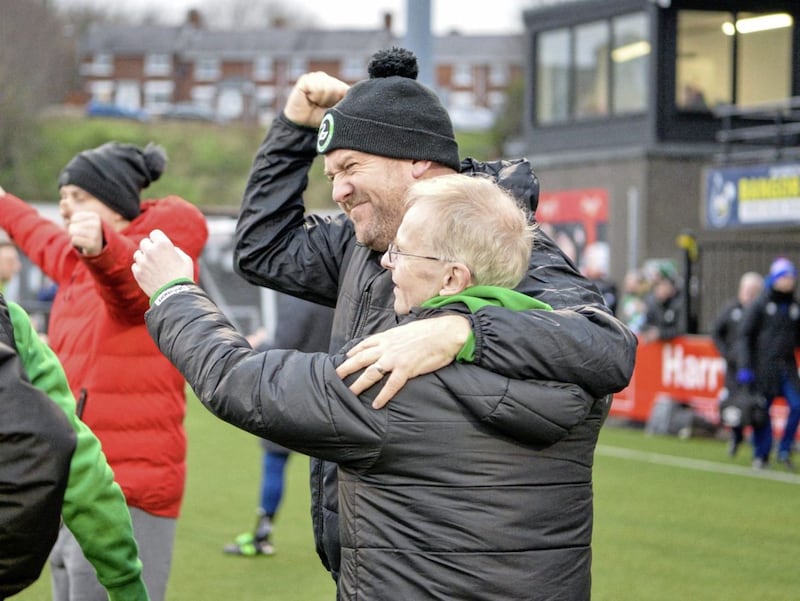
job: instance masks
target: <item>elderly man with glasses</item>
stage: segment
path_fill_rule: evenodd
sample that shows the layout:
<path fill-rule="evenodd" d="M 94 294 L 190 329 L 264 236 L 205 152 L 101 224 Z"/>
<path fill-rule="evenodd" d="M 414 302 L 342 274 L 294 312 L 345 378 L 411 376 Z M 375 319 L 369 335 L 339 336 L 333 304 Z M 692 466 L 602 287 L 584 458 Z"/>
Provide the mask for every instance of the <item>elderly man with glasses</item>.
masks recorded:
<path fill-rule="evenodd" d="M 550 599 L 589 599 L 590 592 L 593 452 L 608 406 L 572 384 L 537 380 L 514 380 L 462 360 L 409 381 L 392 403 L 380 410 L 373 407 L 377 386 L 357 397 L 335 372 L 345 355 L 307 354 L 284 350 L 253 351 L 191 278 L 191 263 L 159 232 L 153 232 L 136 253 L 133 273 L 146 293 L 155 295 L 145 321 L 155 341 L 181 371 L 207 408 L 227 422 L 292 449 L 338 463 L 342 568 L 338 583 L 340 599 L 523 599 L 535 595 Z M 548 314 L 550 306 L 511 289 L 525 274 L 534 232 L 524 213 L 506 192 L 487 179 L 452 174 L 412 185 L 406 199 L 407 211 L 391 247 L 381 258 L 394 283 L 394 310 L 417 322 L 432 309 L 468 316 L 489 304 L 509 311 L 538 310 Z M 533 411 L 518 410 L 535 398 Z M 475 350 L 468 343 L 462 351 L 467 355 Z M 502 435 L 495 426 L 518 436 Z M 373 364 L 367 371 L 383 371 Z"/>

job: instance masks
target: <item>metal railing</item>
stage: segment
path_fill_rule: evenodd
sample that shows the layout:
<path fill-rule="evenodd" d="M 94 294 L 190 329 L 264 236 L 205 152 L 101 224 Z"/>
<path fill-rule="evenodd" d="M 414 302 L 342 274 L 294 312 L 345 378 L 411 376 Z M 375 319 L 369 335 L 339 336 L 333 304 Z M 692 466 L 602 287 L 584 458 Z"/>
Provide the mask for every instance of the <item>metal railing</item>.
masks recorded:
<path fill-rule="evenodd" d="M 717 162 L 726 163 L 752 159 L 777 160 L 800 157 L 800 95 L 775 102 L 747 106 L 731 105 L 720 105 L 713 110 L 714 115 L 721 120 L 721 127 L 715 139 L 723 145 L 722 151 L 715 156 Z"/>

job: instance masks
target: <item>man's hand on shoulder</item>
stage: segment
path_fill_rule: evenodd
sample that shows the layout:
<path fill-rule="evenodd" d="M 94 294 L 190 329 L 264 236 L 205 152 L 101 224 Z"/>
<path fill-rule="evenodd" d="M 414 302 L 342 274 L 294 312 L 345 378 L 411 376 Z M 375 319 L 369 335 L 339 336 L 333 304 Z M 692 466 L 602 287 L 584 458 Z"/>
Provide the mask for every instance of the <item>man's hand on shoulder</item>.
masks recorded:
<path fill-rule="evenodd" d="M 325 111 L 341 100 L 349 88 L 348 84 L 323 72 L 311 72 L 301 76 L 292 89 L 284 109 L 284 114 L 287 119 L 298 125 L 308 127 L 317 128 L 320 124 Z"/>
<path fill-rule="evenodd" d="M 417 320 L 366 338 L 348 352 L 348 359 L 337 368 L 337 374 L 343 378 L 362 369 L 366 369 L 349 388 L 353 393 L 359 394 L 383 379 L 388 373 L 388 378 L 373 403 L 373 409 L 383 408 L 411 378 L 435 371 L 450 364 L 454 359 L 468 338 L 471 326 L 469 320 L 460 315 L 447 315 L 440 317 Z"/>

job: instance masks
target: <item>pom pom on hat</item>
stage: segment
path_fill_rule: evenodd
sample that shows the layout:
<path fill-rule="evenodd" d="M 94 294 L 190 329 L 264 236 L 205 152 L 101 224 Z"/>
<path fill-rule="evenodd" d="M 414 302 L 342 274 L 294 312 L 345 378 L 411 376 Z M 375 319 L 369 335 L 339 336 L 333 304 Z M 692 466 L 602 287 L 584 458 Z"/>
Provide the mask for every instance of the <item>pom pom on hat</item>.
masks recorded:
<path fill-rule="evenodd" d="M 342 100 L 324 114 L 318 133 L 317 150 L 321 155 L 342 148 L 392 158 L 434 161 L 458 171 L 460 167 L 458 149 L 449 115 L 434 92 L 416 80 L 418 69 L 416 57 L 409 50 L 394 47 L 374 53 L 368 68 L 370 78 L 357 83 L 350 88 Z"/>
<path fill-rule="evenodd" d="M 109 142 L 96 148 L 79 153 L 63 168 L 58 181 L 59 187 L 72 184 L 81 188 L 130 221 L 140 214 L 140 192 L 163 174 L 167 161 L 166 153 L 163 147 L 150 143 L 143 149 L 131 144 Z"/>
<path fill-rule="evenodd" d="M 398 76 L 416 80 L 418 76 L 418 64 L 414 53 L 404 48 L 394 47 L 393 48 L 380 50 L 373 54 L 368 67 L 368 74 L 371 79 Z"/>

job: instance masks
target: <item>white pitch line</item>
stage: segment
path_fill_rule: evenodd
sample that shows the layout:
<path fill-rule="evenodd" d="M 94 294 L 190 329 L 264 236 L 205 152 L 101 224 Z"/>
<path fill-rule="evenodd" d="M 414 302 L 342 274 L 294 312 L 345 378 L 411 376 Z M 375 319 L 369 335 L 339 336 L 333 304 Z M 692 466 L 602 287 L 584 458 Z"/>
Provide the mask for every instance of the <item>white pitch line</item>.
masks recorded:
<path fill-rule="evenodd" d="M 772 470 L 757 470 L 737 465 L 732 465 L 716 462 L 662 454 L 604 445 L 597 445 L 595 454 L 658 464 L 717 473 L 721 473 L 786 482 L 792 484 L 800 484 L 800 475 Z"/>

